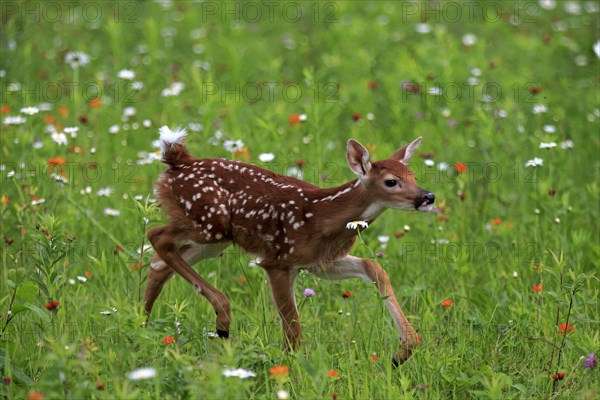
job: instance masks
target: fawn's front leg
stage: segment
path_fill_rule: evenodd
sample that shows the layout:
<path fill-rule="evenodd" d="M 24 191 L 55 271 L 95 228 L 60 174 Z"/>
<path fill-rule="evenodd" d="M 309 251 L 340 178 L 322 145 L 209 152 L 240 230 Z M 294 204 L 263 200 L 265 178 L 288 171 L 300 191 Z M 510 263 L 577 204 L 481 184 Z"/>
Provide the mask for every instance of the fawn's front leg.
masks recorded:
<path fill-rule="evenodd" d="M 295 272 L 289 270 L 279 269 L 267 269 L 267 273 L 272 292 L 273 300 L 278 310 L 281 320 L 286 350 L 295 350 L 299 347 L 301 340 L 301 326 L 299 320 L 299 314 L 297 310 L 293 284 L 295 277 Z"/>
<path fill-rule="evenodd" d="M 333 279 L 360 278 L 366 281 L 375 283 L 381 296 L 386 298 L 385 304 L 392 318 L 399 333 L 399 338 L 401 342 L 401 346 L 392 359 L 395 366 L 405 361 L 410 357 L 412 350 L 418 344 L 420 340 L 418 335 L 402 311 L 394 293 L 387 274 L 380 264 L 370 259 L 363 259 L 352 256 L 347 256 L 336 261 L 331 268 L 323 272 L 316 274 L 320 277 L 327 279 Z"/>

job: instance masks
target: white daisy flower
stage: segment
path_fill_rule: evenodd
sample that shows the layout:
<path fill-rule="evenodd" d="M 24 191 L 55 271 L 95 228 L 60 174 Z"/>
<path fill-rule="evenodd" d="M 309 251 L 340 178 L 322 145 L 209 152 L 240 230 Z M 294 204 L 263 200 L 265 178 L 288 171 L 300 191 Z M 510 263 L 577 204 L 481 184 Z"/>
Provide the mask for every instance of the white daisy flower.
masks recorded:
<path fill-rule="evenodd" d="M 20 109 L 20 112 L 29 115 L 34 115 L 38 113 L 39 111 L 39 109 L 35 107 L 26 107 Z"/>
<path fill-rule="evenodd" d="M 144 83 L 140 81 L 136 81 L 131 83 L 131 88 L 138 91 L 143 89 L 144 87 Z"/>
<path fill-rule="evenodd" d="M 109 133 L 113 134 L 117 134 L 120 130 L 120 126 L 118 125 L 113 125 L 109 127 Z"/>
<path fill-rule="evenodd" d="M 120 215 L 120 211 L 115 209 L 107 208 L 105 208 L 104 211 L 104 215 L 111 216 L 118 216 Z"/>
<path fill-rule="evenodd" d="M 541 104 L 539 105 L 534 105 L 533 109 L 533 113 L 535 114 L 546 113 L 548 109 L 547 110 L 547 106 Z"/>
<path fill-rule="evenodd" d="M 542 142 L 539 146 L 540 149 L 548 149 L 556 147 L 558 145 L 554 142 L 547 142 L 549 143 Z"/>
<path fill-rule="evenodd" d="M 142 125 L 146 128 L 148 128 L 152 126 L 152 121 L 148 119 L 145 119 L 142 123 Z"/>
<path fill-rule="evenodd" d="M 63 133 L 53 132 L 51 135 L 52 140 L 56 142 L 56 143 L 60 145 L 64 145 L 68 144 L 67 136 Z"/>
<path fill-rule="evenodd" d="M 244 147 L 244 142 L 240 140 L 225 140 L 223 144 L 226 150 L 233 153 L 234 152 L 240 150 Z"/>
<path fill-rule="evenodd" d="M 539 3 L 541 7 L 547 10 L 551 10 L 555 8 L 556 6 L 556 0 L 539 0 Z"/>
<path fill-rule="evenodd" d="M 548 124 L 543 126 L 543 130 L 548 133 L 555 133 L 556 131 L 556 127 L 553 125 Z"/>
<path fill-rule="evenodd" d="M 130 117 L 135 115 L 137 111 L 136 111 L 135 107 L 127 107 L 123 109 L 123 115 L 127 117 Z"/>
<path fill-rule="evenodd" d="M 307 119 L 307 115 L 305 114 L 301 114 L 299 115 L 299 119 L 301 122 L 305 122 Z"/>
<path fill-rule="evenodd" d="M 290 398 L 289 392 L 283 389 L 281 389 L 276 392 L 276 395 L 279 400 L 286 400 Z"/>
<path fill-rule="evenodd" d="M 532 167 L 543 166 L 543 159 L 536 157 L 534 159 L 528 160 L 525 164 L 525 166 L 526 168 L 531 166 Z"/>
<path fill-rule="evenodd" d="M 120 79 L 133 80 L 135 77 L 135 73 L 133 70 L 123 69 L 117 73 L 117 77 L 122 78 Z"/>
<path fill-rule="evenodd" d="M 64 133 L 69 134 L 73 138 L 77 137 L 78 131 L 79 131 L 79 127 L 66 127 L 63 129 Z"/>
<path fill-rule="evenodd" d="M 236 368 L 238 369 L 227 369 L 223 370 L 222 374 L 227 377 L 237 377 L 241 379 L 245 379 L 251 377 L 255 377 L 256 375 L 254 372 L 240 368 Z"/>
<path fill-rule="evenodd" d="M 424 162 L 425 165 L 429 167 L 431 167 L 435 165 L 435 161 L 430 159 L 425 159 Z"/>
<path fill-rule="evenodd" d="M 432 31 L 432 27 L 430 24 L 426 23 L 419 23 L 415 25 L 415 30 L 417 33 L 424 34 L 430 33 Z"/>
<path fill-rule="evenodd" d="M 437 165 L 437 169 L 440 171 L 444 171 L 448 169 L 449 165 L 448 163 L 444 162 L 439 162 Z"/>
<path fill-rule="evenodd" d="M 296 167 L 291 167 L 286 171 L 286 175 L 294 177 L 298 179 L 302 179 L 303 178 L 303 174 L 302 170 Z"/>
<path fill-rule="evenodd" d="M 172 82 L 168 88 L 164 89 L 161 93 L 162 97 L 178 96 L 184 88 L 185 86 L 183 83 L 179 82 Z"/>
<path fill-rule="evenodd" d="M 87 65 L 90 61 L 90 57 L 87 54 L 80 51 L 75 51 L 73 52 L 68 52 L 65 56 L 65 62 L 69 64 L 73 69 L 78 68 L 78 67 Z"/>
<path fill-rule="evenodd" d="M 475 44 L 477 41 L 477 36 L 473 34 L 469 33 L 467 34 L 466 34 L 462 37 L 462 41 L 463 45 L 467 46 L 471 46 Z"/>
<path fill-rule="evenodd" d="M 19 116 L 8 116 L 3 119 L 3 124 L 6 125 L 16 125 L 25 123 L 27 121 L 25 117 Z"/>
<path fill-rule="evenodd" d="M 432 87 L 427 90 L 428 94 L 435 95 L 439 96 L 440 95 L 443 93 L 441 88 L 437 87 Z"/>
<path fill-rule="evenodd" d="M 596 54 L 599 59 L 600 57 L 600 40 L 593 45 L 593 50 L 595 54 Z"/>
<path fill-rule="evenodd" d="M 45 199 L 43 198 L 39 198 L 41 199 L 33 200 L 31 201 L 31 205 L 33 206 L 38 205 L 44 203 L 45 203 Z"/>
<path fill-rule="evenodd" d="M 103 197 L 108 197 L 113 193 L 113 189 L 109 187 L 104 187 L 106 188 L 101 188 L 97 191 L 97 195 Z"/>
<path fill-rule="evenodd" d="M 133 381 L 144 380 L 154 378 L 157 374 L 157 372 L 155 368 L 150 367 L 146 367 L 144 368 L 140 368 L 130 372 L 127 375 L 128 379 Z"/>
<path fill-rule="evenodd" d="M 358 229 L 359 226 L 363 228 L 367 228 L 368 226 L 368 222 L 366 221 L 351 221 L 346 224 L 346 228 L 349 229 Z"/>
<path fill-rule="evenodd" d="M 574 144 L 572 140 L 568 139 L 562 142 L 561 141 L 560 147 L 563 149 L 569 149 L 574 147 Z"/>
<path fill-rule="evenodd" d="M 263 153 L 258 156 L 258 157 L 260 161 L 265 162 L 269 162 L 274 160 L 275 159 L 275 155 L 271 153 Z"/>
<path fill-rule="evenodd" d="M 78 280 L 83 283 L 87 282 L 87 278 L 83 276 L 77 276 L 77 280 Z"/>

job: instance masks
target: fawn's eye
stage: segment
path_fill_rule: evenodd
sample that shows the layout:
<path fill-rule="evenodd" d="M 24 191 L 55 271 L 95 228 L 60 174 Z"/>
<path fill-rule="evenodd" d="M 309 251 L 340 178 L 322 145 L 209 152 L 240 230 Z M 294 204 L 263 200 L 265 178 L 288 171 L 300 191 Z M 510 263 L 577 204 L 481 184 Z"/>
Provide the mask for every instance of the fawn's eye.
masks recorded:
<path fill-rule="evenodd" d="M 384 183 L 387 187 L 393 187 L 397 185 L 397 180 L 393 179 L 387 179 L 389 180 L 385 180 Z"/>

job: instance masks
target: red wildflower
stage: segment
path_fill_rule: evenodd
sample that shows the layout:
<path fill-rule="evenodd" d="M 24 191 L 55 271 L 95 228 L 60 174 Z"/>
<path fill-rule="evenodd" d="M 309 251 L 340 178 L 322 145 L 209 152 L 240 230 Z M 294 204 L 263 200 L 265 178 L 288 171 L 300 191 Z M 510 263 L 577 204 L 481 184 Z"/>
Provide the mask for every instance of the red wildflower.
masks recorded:
<path fill-rule="evenodd" d="M 573 325 L 569 324 L 562 324 L 559 326 L 559 330 L 558 332 L 559 334 L 564 335 L 565 333 L 569 333 L 574 331 L 575 327 Z"/>
<path fill-rule="evenodd" d="M 335 400 L 337 399 L 337 395 L 334 391 L 334 393 L 332 393 L 332 399 Z"/>
<path fill-rule="evenodd" d="M 167 345 L 171 344 L 174 340 L 175 338 L 172 336 L 169 336 L 165 337 L 162 343 L 164 344 L 162 345 Z"/>
<path fill-rule="evenodd" d="M 90 271 L 86 271 L 85 273 L 86 277 L 90 278 L 91 276 L 92 278 L 92 272 Z"/>
<path fill-rule="evenodd" d="M 540 292 L 542 291 L 542 287 L 541 284 L 537 284 L 533 286 L 532 290 L 536 292 Z"/>
<path fill-rule="evenodd" d="M 0 112 L 3 113 L 9 113 L 10 111 L 10 107 L 7 105 L 2 105 L 0 109 Z"/>
<path fill-rule="evenodd" d="M 377 361 L 378 360 L 378 356 L 377 355 L 373 355 L 369 358 L 373 361 Z"/>
<path fill-rule="evenodd" d="M 87 124 L 89 121 L 89 119 L 87 115 L 80 115 L 78 118 L 79 122 L 81 122 L 83 124 Z"/>
<path fill-rule="evenodd" d="M 541 92 L 541 88 L 538 86 L 530 86 L 529 88 L 529 92 L 532 94 L 539 94 Z"/>
<path fill-rule="evenodd" d="M 45 308 L 50 311 L 53 311 L 57 309 L 60 304 L 60 303 L 56 301 L 52 301 L 45 304 Z"/>
<path fill-rule="evenodd" d="M 361 114 L 357 112 L 352 114 L 352 118 L 355 122 L 356 121 L 360 120 L 361 116 Z"/>
<path fill-rule="evenodd" d="M 556 373 L 551 376 L 553 380 L 560 380 L 564 379 L 565 375 L 565 373 L 563 372 L 558 372 L 560 373 Z"/>
<path fill-rule="evenodd" d="M 463 174 L 466 172 L 467 168 L 467 166 L 463 163 L 456 163 L 455 166 L 455 168 L 459 174 Z"/>
<path fill-rule="evenodd" d="M 97 382 L 96 386 L 97 390 L 102 391 L 105 389 L 105 383 L 103 382 Z"/>
<path fill-rule="evenodd" d="M 343 294 L 343 298 L 349 298 L 351 295 L 350 291 L 345 291 Z"/>
<path fill-rule="evenodd" d="M 0 204 L 3 205 L 8 205 L 10 202 L 10 200 L 8 196 L 4 195 L 3 194 L 0 198 Z"/>
<path fill-rule="evenodd" d="M 418 84 L 410 82 L 404 82 L 402 85 L 402 87 L 405 91 L 409 93 L 416 94 L 420 92 L 421 90 L 421 86 Z"/>
<path fill-rule="evenodd" d="M 305 161 L 301 159 L 295 161 L 295 165 L 300 168 L 301 168 L 305 165 Z"/>
<path fill-rule="evenodd" d="M 368 88 L 371 90 L 375 90 L 377 87 L 378 86 L 377 81 L 373 80 L 370 80 L 368 83 Z"/>
<path fill-rule="evenodd" d="M 339 376 L 339 372 L 335 370 L 331 370 L 327 371 L 327 376 L 331 378 L 335 378 Z"/>
<path fill-rule="evenodd" d="M 8 376 L 4 377 L 4 380 L 3 380 L 5 384 L 10 384 L 12 380 L 10 376 Z"/>
<path fill-rule="evenodd" d="M 502 219 L 500 218 L 496 218 L 491 221 L 491 225 L 498 226 L 502 224 Z"/>
<path fill-rule="evenodd" d="M 447 308 L 451 307 L 452 305 L 453 304 L 451 299 L 447 299 L 441 302 L 441 306 Z"/>
<path fill-rule="evenodd" d="M 283 366 L 275 365 L 274 367 L 270 369 L 270 378 L 281 377 L 287 377 L 289 372 L 289 368 L 287 366 Z"/>

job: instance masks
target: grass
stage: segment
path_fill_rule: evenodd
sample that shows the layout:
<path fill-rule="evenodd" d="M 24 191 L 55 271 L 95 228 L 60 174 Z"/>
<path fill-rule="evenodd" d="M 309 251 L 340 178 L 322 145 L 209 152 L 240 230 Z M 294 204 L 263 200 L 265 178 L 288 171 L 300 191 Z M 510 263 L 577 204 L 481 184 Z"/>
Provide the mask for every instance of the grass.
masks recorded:
<path fill-rule="evenodd" d="M 498 14 L 484 2 L 430 4 L 394 2 L 297 2 L 268 5 L 262 3 L 176 2 L 7 2 L 2 3 L 2 140 L 1 181 L 2 247 L 0 367 L 1 398 L 275 398 L 287 394 L 292 398 L 598 398 L 598 369 L 583 368 L 583 359 L 600 350 L 599 311 L 599 125 L 598 58 L 593 49 L 600 21 L 596 2 L 539 2 L 495 3 Z M 302 173 L 304 180 L 332 187 L 354 178 L 345 162 L 345 142 L 352 137 L 367 145 L 374 159 L 380 159 L 421 134 L 425 139 L 412 165 L 421 186 L 435 192 L 440 215 L 389 211 L 366 230 L 352 254 L 369 257 L 378 250 L 404 310 L 423 340 L 408 362 L 394 370 L 390 359 L 398 344 L 392 321 L 375 289 L 360 281 L 329 282 L 301 273 L 295 286 L 303 325 L 303 346 L 297 353 L 284 353 L 278 319 L 263 272 L 251 264 L 252 258 L 234 249 L 195 268 L 231 299 L 234 322 L 230 341 L 213 340 L 214 316 L 211 306 L 178 277 L 168 283 L 146 328 L 141 299 L 151 251 L 144 233 L 163 222 L 163 212 L 153 203 L 153 184 L 164 166 L 151 158 L 161 125 L 189 127 L 188 147 L 195 156 L 233 158 L 267 167 L 279 173 Z M 73 50 L 87 53 L 90 62 L 73 68 L 64 58 Z M 157 375 L 147 380 L 130 380 L 128 373 L 142 367 L 153 367 Z M 257 375 L 246 379 L 223 376 L 224 369 L 240 367 Z M 80 128 L 61 145 L 50 136 L 71 127 Z M 160 95 L 175 81 L 185 85 L 177 96 Z M 224 140 L 241 140 L 244 146 L 233 154 L 224 147 Z M 124 68 L 135 72 L 133 81 L 117 77 Z M 544 160 L 540 167 L 524 167 L 535 156 Z M 41 110 L 32 116 L 19 110 L 31 105 Z M 273 153 L 275 160 L 263 164 L 258 155 Z M 305 299 L 303 289 L 312 287 L 317 295 Z M 540 149 L 540 143 L 557 143 L 556 148 Z M 575 328 L 560 335 L 563 323 Z M 383 249 L 379 237 L 390 237 Z M 562 371 L 564 379 L 551 378 Z"/>

